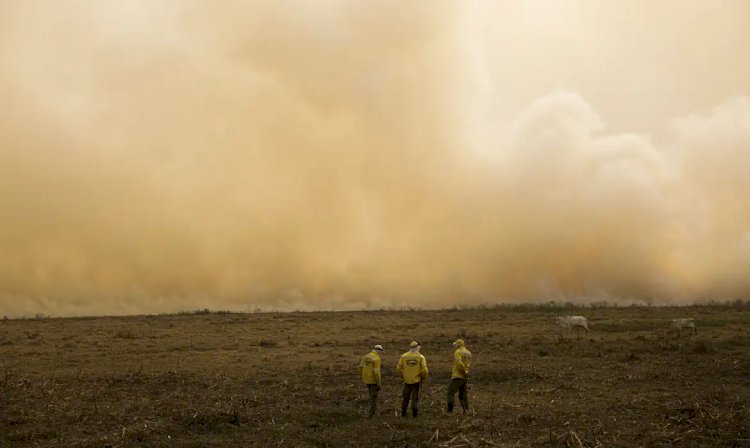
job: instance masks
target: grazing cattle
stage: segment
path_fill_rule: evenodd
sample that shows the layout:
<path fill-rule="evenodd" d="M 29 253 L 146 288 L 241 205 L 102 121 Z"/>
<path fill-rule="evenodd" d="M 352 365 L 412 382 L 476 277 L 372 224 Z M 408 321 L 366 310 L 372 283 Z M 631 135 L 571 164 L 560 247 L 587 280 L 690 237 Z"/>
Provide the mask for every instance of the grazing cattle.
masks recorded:
<path fill-rule="evenodd" d="M 582 316 L 557 316 L 556 320 L 558 325 L 563 329 L 572 330 L 573 327 L 580 327 L 586 330 L 587 334 L 589 331 L 587 318 Z"/>
<path fill-rule="evenodd" d="M 683 329 L 692 330 L 692 334 L 697 334 L 697 330 L 695 324 L 695 318 L 680 318 L 676 319 L 671 319 L 670 326 L 673 332 L 677 333 L 681 338 Z"/>

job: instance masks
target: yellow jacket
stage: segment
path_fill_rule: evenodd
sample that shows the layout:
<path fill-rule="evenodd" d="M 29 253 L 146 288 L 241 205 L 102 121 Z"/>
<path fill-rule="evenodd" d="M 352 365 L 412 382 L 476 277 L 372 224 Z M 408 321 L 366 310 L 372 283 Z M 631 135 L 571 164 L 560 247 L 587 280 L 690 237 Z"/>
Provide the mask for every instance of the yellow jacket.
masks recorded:
<path fill-rule="evenodd" d="M 451 378 L 458 378 L 467 379 L 471 363 L 472 354 L 465 346 L 461 345 L 454 351 L 454 359 L 452 369 L 452 374 Z"/>
<path fill-rule="evenodd" d="M 359 366 L 361 376 L 363 384 L 375 384 L 381 387 L 381 360 L 377 353 L 373 349 L 373 351 L 364 356 Z"/>
<path fill-rule="evenodd" d="M 410 351 L 403 354 L 400 359 L 396 369 L 396 374 L 403 379 L 403 382 L 407 384 L 414 384 L 426 380 L 428 376 L 428 370 L 425 357 L 416 351 Z"/>

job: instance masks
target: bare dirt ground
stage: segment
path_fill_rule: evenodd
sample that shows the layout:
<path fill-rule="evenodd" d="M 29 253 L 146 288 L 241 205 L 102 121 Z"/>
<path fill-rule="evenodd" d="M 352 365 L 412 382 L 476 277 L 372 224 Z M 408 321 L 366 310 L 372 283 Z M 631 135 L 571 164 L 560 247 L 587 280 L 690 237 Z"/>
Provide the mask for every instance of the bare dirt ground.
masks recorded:
<path fill-rule="evenodd" d="M 669 308 L 637 307 L 572 310 L 590 318 L 590 334 L 566 334 L 563 340 L 552 319 L 559 309 L 497 307 L 467 310 L 241 314 L 203 313 L 157 316 L 0 320 L 0 446 L 120 447 L 361 446 L 637 447 L 750 446 L 750 307 L 743 305 Z M 397 360 L 412 339 L 420 342 L 432 374 L 421 395 L 421 415 L 416 419 L 398 417 L 401 385 L 393 373 Z M 451 341 L 462 335 L 475 356 L 470 386 L 471 413 L 447 415 L 443 411 L 452 358 Z M 359 381 L 357 364 L 375 342 L 385 345 L 379 415 L 366 419 L 367 390 Z M 677 338 L 667 334 L 668 320 L 677 317 L 695 317 L 698 336 Z"/>

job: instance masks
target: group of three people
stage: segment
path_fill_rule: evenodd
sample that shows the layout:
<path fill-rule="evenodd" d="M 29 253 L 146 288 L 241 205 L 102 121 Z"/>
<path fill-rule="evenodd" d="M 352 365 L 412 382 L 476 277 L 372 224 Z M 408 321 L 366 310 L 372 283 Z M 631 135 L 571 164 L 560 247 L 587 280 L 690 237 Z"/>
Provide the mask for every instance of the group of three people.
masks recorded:
<path fill-rule="evenodd" d="M 401 415 L 405 417 L 410 400 L 412 404 L 412 417 L 417 417 L 418 413 L 419 393 L 421 384 L 428 379 L 428 371 L 426 359 L 420 352 L 421 345 L 415 341 L 410 344 L 410 350 L 403 354 L 400 358 L 396 368 L 396 375 L 403 380 Z M 468 401 L 467 384 L 471 362 L 471 353 L 466 347 L 465 343 L 462 339 L 458 339 L 452 343 L 455 349 L 451 377 L 447 390 L 447 412 L 453 412 L 455 394 L 458 392 L 461 405 L 464 412 L 468 411 Z M 382 345 L 374 345 L 370 353 L 364 356 L 359 366 L 362 382 L 367 386 L 370 399 L 369 417 L 376 413 L 378 394 L 381 388 L 381 360 L 379 354 L 384 351 Z"/>

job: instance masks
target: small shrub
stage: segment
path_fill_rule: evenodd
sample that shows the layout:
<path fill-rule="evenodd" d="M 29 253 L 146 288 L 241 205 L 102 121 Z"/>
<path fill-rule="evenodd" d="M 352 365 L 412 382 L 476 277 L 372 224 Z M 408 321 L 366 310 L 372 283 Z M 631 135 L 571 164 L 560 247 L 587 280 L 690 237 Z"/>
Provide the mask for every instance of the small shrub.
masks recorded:
<path fill-rule="evenodd" d="M 278 344 L 277 342 L 273 340 L 261 338 L 259 342 L 259 346 L 267 348 L 275 347 L 279 345 Z"/>
<path fill-rule="evenodd" d="M 185 315 L 198 315 L 221 314 L 230 314 L 230 311 L 212 311 L 206 307 L 202 309 L 198 309 L 190 311 L 181 310 L 176 313 L 180 316 Z"/>
<path fill-rule="evenodd" d="M 121 329 L 116 330 L 113 335 L 115 338 L 128 339 L 136 339 L 137 337 L 135 333 L 130 329 L 121 328 Z"/>
<path fill-rule="evenodd" d="M 617 357 L 617 360 L 621 362 L 628 362 L 637 361 L 641 359 L 640 356 L 632 351 L 628 351 L 628 352 L 623 353 Z"/>
<path fill-rule="evenodd" d="M 692 353 L 701 354 L 705 354 L 714 353 L 715 351 L 712 346 L 704 341 L 698 341 L 694 346 L 692 350 L 694 352 Z"/>

